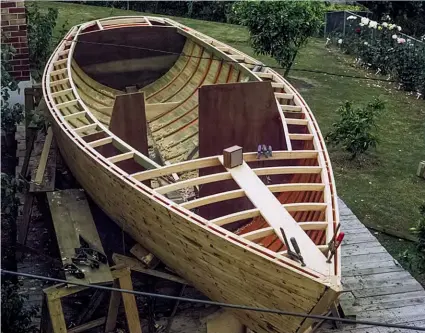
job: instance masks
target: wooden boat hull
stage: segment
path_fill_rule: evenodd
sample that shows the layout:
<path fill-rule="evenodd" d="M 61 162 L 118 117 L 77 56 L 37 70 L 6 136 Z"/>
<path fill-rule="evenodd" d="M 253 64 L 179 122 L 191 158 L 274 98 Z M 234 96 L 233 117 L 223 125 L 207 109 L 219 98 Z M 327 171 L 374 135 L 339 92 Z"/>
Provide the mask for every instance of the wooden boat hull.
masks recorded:
<path fill-rule="evenodd" d="M 80 96 L 72 78 L 71 59 L 66 57 L 74 50 L 71 41 L 82 30 L 82 26 L 73 28 L 52 56 L 43 77 L 43 90 L 53 119 L 52 126 L 57 143 L 66 162 L 73 174 L 96 203 L 126 232 L 211 299 L 221 302 L 304 313 L 325 314 L 341 292 L 340 277 L 340 254 L 338 250 L 333 262 L 322 273 L 310 268 L 310 254 L 304 252 L 308 266 L 303 268 L 300 263 L 289 259 L 283 252 L 273 251 L 243 235 L 223 228 L 220 223 L 209 221 L 190 210 L 191 206 L 199 206 L 199 200 L 217 202 L 223 199 L 220 193 L 215 196 L 188 202 L 181 205 L 171 201 L 164 194 L 186 183 L 202 185 L 205 178 L 229 179 L 230 173 L 200 177 L 166 185 L 155 190 L 145 185 L 145 180 L 156 179 L 178 172 L 220 166 L 219 158 L 214 156 L 164 167 L 156 164 L 126 144 L 95 119 Z M 301 173 L 294 178 L 301 182 L 299 189 L 317 187 L 324 191 L 319 202 L 292 205 L 295 218 L 298 210 L 326 207 L 328 220 L 318 223 L 325 213 L 299 215 L 304 216 L 316 216 L 315 220 L 302 224 L 306 231 L 329 225 L 322 237 L 322 242 L 329 240 L 339 222 L 336 203 L 336 193 L 332 184 L 318 184 L 314 177 L 303 178 L 303 173 L 320 172 L 322 178 L 332 174 L 329 162 L 320 167 L 314 165 L 274 168 L 272 172 Z M 233 313 L 245 324 L 256 332 L 303 332 L 312 326 L 313 321 L 303 318 L 260 312 L 231 309 Z M 327 158 L 314 141 L 314 151 L 308 149 L 275 152 L 271 161 L 320 159 Z M 114 163 L 127 159 L 128 155 L 149 170 L 133 173 L 127 172 Z M 94 148 L 111 143 L 125 151 L 111 156 L 106 156 Z M 251 210 L 248 215 L 255 220 L 247 228 L 261 224 L 261 210 Z M 90 131 L 100 129 L 107 135 L 88 141 Z M 89 27 L 96 25 L 103 29 L 112 18 L 83 25 Z M 255 153 L 245 153 L 244 158 L 247 163 L 255 163 Z M 238 198 L 244 193 L 223 192 L 224 198 Z M 308 113 L 303 123 L 317 125 Z M 139 24 L 140 18 L 125 18 L 132 24 Z M 258 229 L 269 237 L 271 229 Z M 283 184 L 281 192 L 291 188 Z M 227 221 L 234 220 L 234 216 L 228 215 Z M 312 183 L 304 184 L 306 179 L 311 179 Z M 268 170 L 254 170 L 258 173 L 264 172 Z M 183 34 L 186 28 L 179 26 Z"/>
<path fill-rule="evenodd" d="M 328 301 L 337 298 L 338 291 L 310 278 L 275 265 L 268 260 L 241 248 L 234 242 L 225 240 L 218 234 L 199 224 L 189 223 L 181 212 L 170 210 L 159 204 L 154 198 L 142 193 L 136 188 L 127 184 L 120 176 L 107 170 L 92 157 L 75 145 L 59 127 L 53 123 L 54 134 L 63 157 L 73 173 L 83 187 L 100 207 L 128 233 L 147 248 L 181 276 L 188 280 L 199 290 L 215 301 L 291 311 L 321 314 L 328 308 Z M 231 310 L 237 317 L 256 332 L 296 332 L 305 321 L 305 319 L 258 312 Z"/>

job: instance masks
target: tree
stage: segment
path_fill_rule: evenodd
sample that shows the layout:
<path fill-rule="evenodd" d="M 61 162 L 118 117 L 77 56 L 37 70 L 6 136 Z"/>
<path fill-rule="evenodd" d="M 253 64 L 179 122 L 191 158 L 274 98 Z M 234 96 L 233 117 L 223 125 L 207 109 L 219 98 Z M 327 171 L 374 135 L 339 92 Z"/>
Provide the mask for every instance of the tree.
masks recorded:
<path fill-rule="evenodd" d="M 308 38 L 318 32 L 323 23 L 324 17 L 324 4 L 320 2 L 302 1 L 242 1 L 234 4 L 232 16 L 237 17 L 241 24 L 245 25 L 249 30 L 251 44 L 257 54 L 268 55 L 274 58 L 285 70 L 284 76 L 287 76 L 300 48 L 306 45 Z"/>
<path fill-rule="evenodd" d="M 338 110 L 340 117 L 339 121 L 333 124 L 333 128 L 326 136 L 327 143 L 336 146 L 340 146 L 345 150 L 351 154 L 351 159 L 355 158 L 360 154 L 364 153 L 371 147 L 376 147 L 378 139 L 373 130 L 377 127 L 376 122 L 376 117 L 385 107 L 384 102 L 376 98 L 365 106 L 354 107 L 352 102 L 346 101 Z"/>

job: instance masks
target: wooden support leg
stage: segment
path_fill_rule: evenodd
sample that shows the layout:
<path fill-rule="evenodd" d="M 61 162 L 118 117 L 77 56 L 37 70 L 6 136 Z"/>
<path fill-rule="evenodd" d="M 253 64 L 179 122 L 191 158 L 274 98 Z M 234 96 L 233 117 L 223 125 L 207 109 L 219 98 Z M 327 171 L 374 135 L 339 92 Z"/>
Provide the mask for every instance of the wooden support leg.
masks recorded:
<path fill-rule="evenodd" d="M 48 294 L 47 297 L 47 302 L 48 308 L 50 315 L 51 322 L 53 330 L 53 333 L 66 333 L 67 331 L 65 320 L 62 307 L 61 300 L 60 298 L 51 298 Z"/>
<path fill-rule="evenodd" d="M 142 333 L 138 311 L 135 297 L 133 294 L 125 293 L 121 293 L 122 297 L 127 320 L 128 328 L 130 333 Z M 118 278 L 119 285 L 121 289 L 129 290 L 133 290 L 132 282 L 131 277 L 131 272 L 129 268 L 125 267 L 112 271 L 113 278 Z"/>
<path fill-rule="evenodd" d="M 31 217 L 33 204 L 34 200 L 35 197 L 33 193 L 27 192 L 25 196 L 24 203 L 23 213 L 23 217 L 21 225 L 19 227 L 17 237 L 17 242 L 21 244 L 25 245 L 27 237 L 29 225 Z"/>
<path fill-rule="evenodd" d="M 105 331 L 106 333 L 114 331 L 115 329 L 117 318 L 121 297 L 120 293 L 116 291 L 112 291 L 109 304 L 108 313 L 105 326 Z M 119 288 L 119 286 L 118 279 L 115 279 L 113 285 L 114 288 Z"/>
<path fill-rule="evenodd" d="M 47 297 L 44 293 L 43 296 L 43 298 L 41 314 L 41 323 L 40 327 L 41 333 L 52 333 L 52 327 L 50 318 L 49 311 L 47 303 Z"/>

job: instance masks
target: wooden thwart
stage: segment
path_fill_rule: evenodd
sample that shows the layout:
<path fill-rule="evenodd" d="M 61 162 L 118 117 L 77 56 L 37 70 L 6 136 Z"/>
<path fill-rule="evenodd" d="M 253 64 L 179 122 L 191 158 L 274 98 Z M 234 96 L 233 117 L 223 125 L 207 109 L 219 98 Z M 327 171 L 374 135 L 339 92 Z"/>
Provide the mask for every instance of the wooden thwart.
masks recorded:
<path fill-rule="evenodd" d="M 329 266 L 326 262 L 326 258 L 302 229 L 295 220 L 281 204 L 267 187 L 244 161 L 243 164 L 237 167 L 227 169 L 230 173 L 237 184 L 244 190 L 246 195 L 259 210 L 261 215 L 274 230 L 275 233 L 283 243 L 285 243 L 280 229 L 282 228 L 285 232 L 287 239 L 294 237 L 298 243 L 307 266 L 312 269 L 325 275 L 329 274 Z M 220 160 L 223 164 L 223 159 L 219 157 Z"/>

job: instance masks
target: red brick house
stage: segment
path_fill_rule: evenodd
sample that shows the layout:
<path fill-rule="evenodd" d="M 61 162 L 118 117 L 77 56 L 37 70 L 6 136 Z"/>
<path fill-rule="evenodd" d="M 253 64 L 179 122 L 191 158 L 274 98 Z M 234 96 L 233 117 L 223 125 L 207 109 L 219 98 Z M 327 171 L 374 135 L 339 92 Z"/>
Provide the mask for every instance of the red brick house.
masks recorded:
<path fill-rule="evenodd" d="M 7 1 L 2 0 L 0 5 L 1 7 L 1 25 L 2 43 L 9 44 L 13 46 L 16 50 L 16 53 L 11 61 L 12 69 L 10 73 L 18 82 L 20 82 L 19 86 L 22 90 L 25 87 L 30 85 L 30 74 L 29 53 L 27 37 L 27 23 L 24 2 L 23 0 Z M 17 100 L 12 102 L 20 102 L 20 99 L 17 95 Z M 23 91 L 19 92 L 22 96 Z M 16 99 L 11 96 L 11 99 Z"/>

